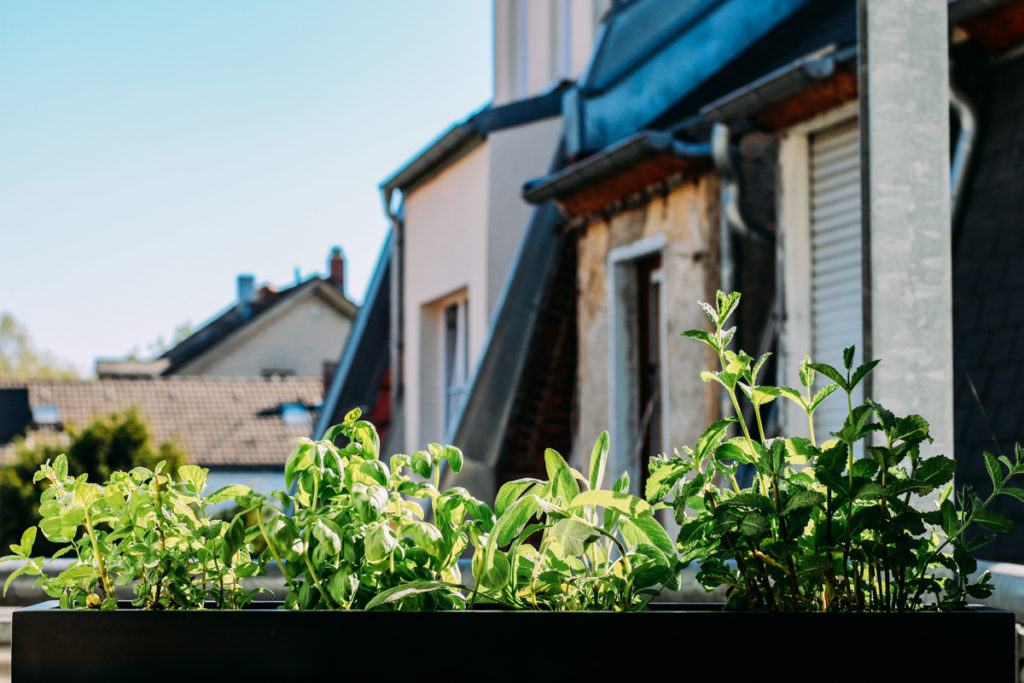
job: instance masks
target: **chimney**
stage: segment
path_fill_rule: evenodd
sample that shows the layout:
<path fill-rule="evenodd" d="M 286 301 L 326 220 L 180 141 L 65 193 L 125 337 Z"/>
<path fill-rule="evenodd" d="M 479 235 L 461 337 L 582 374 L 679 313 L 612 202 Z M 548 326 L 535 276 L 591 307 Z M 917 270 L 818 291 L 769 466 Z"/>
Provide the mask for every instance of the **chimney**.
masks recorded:
<path fill-rule="evenodd" d="M 328 263 L 329 281 L 337 286 L 344 294 L 345 288 L 345 280 L 344 276 L 345 264 L 344 256 L 340 247 L 332 247 L 330 255 L 330 259 Z"/>
<path fill-rule="evenodd" d="M 244 319 L 248 319 L 251 314 L 251 304 L 255 298 L 254 275 L 239 275 L 237 279 L 238 308 Z"/>

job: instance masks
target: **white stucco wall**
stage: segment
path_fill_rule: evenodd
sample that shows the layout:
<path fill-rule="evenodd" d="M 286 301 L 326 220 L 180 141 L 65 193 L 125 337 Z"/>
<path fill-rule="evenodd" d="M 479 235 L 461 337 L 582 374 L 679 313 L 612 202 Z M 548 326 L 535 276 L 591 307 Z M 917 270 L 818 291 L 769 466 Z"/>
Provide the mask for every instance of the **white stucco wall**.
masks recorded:
<path fill-rule="evenodd" d="M 182 368 L 177 374 L 233 377 L 260 376 L 264 369 L 291 370 L 295 376 L 317 377 L 321 375 L 324 361 L 337 362 L 350 330 L 352 322 L 324 299 L 310 292 L 298 294 L 302 299 L 294 302 L 284 301 L 221 342 L 219 346 Z"/>
<path fill-rule="evenodd" d="M 585 69 L 592 51 L 594 38 L 601 17 L 610 5 L 611 0 L 494 0 L 494 101 L 496 105 L 541 93 L 559 80 L 578 78 Z"/>
<path fill-rule="evenodd" d="M 443 306 L 451 296 L 464 292 L 468 298 L 469 368 L 473 368 L 484 342 L 489 315 L 487 300 L 487 208 L 489 148 L 486 143 L 478 146 L 423 184 L 413 189 L 405 198 L 404 350 L 405 414 L 405 453 L 422 447 L 427 443 L 443 440 L 443 387 L 441 381 L 442 354 L 441 345 Z"/>
<path fill-rule="evenodd" d="M 493 312 L 505 283 L 509 269 L 517 253 L 533 209 L 521 196 L 523 181 L 545 175 L 557 145 L 562 126 L 560 117 L 553 117 L 527 125 L 495 132 L 490 135 L 487 142 L 489 148 L 488 225 L 488 268 L 487 277 L 489 313 Z"/>

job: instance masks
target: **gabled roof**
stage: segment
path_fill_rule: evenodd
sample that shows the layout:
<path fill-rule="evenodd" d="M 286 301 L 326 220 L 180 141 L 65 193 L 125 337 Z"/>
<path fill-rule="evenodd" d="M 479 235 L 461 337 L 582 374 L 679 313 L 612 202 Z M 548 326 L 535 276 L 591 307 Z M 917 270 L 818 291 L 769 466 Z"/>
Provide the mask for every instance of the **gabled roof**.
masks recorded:
<path fill-rule="evenodd" d="M 261 321 L 269 311 L 296 303 L 307 296 L 318 295 L 342 314 L 351 319 L 356 317 L 358 307 L 346 297 L 342 289 L 329 279 L 314 276 L 299 284 L 279 291 L 267 286 L 262 287 L 257 291 L 254 299 L 245 307 L 233 304 L 174 347 L 159 357 L 168 361 L 168 366 L 162 371 L 161 375 L 175 375 L 181 368 L 219 345 L 229 337 Z"/>
<path fill-rule="evenodd" d="M 38 436 L 45 439 L 48 432 L 56 441 L 64 425 L 83 427 L 95 417 L 135 407 L 148 423 L 154 441 L 175 440 L 197 464 L 209 467 L 282 467 L 298 437 L 309 437 L 323 393 L 320 378 L 289 378 L 274 380 L 258 378 L 227 378 L 196 376 L 175 376 L 148 379 L 115 379 L 87 381 L 0 381 L 0 406 L 9 406 L 12 401 L 20 403 L 20 411 L 6 410 L 0 412 L 0 434 L 23 433 L 31 416 L 30 409 L 42 405 L 57 406 L 59 428 L 47 427 Z M 310 421 L 305 424 L 285 424 L 281 410 L 283 404 L 300 404 L 309 410 Z"/>
<path fill-rule="evenodd" d="M 454 159 L 485 139 L 490 133 L 556 116 L 561 113 L 563 95 L 570 83 L 562 83 L 546 93 L 498 106 L 489 104 L 473 114 L 464 121 L 453 125 L 418 153 L 391 176 L 380 184 L 381 189 L 386 193 L 399 189 L 407 191 L 438 172 Z"/>

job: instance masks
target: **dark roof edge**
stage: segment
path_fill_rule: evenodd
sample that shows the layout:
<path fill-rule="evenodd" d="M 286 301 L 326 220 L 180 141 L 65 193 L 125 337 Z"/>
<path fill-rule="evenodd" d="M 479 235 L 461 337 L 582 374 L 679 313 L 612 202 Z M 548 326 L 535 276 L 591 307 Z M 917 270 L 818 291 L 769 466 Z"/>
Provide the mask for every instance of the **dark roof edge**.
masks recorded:
<path fill-rule="evenodd" d="M 520 382 L 537 322 L 537 314 L 548 280 L 557 261 L 558 245 L 566 236 L 557 227 L 565 222 L 555 204 L 545 204 L 533 210 L 490 320 L 484 346 L 471 376 L 469 390 L 446 435 L 446 442 L 460 447 L 466 455 L 466 464 L 459 483 L 486 498 L 494 493 L 493 467 L 500 456 L 500 451 L 517 392 L 514 387 Z M 560 140 L 549 169 L 553 171 L 564 162 L 564 140 Z M 446 486 L 450 484 L 449 475 L 445 474 Z"/>
<path fill-rule="evenodd" d="M 645 159 L 658 155 L 666 154 L 683 159 L 710 159 L 711 154 L 710 145 L 702 143 L 685 143 L 675 139 L 671 134 L 661 131 L 642 131 L 632 135 L 600 152 L 550 175 L 526 182 L 521 190 L 523 198 L 534 205 L 548 200 L 563 197 L 581 188 L 608 177 Z"/>
<path fill-rule="evenodd" d="M 949 21 L 951 24 L 966 20 L 983 13 L 1003 6 L 1009 4 L 1010 0 L 949 0 L 948 5 L 948 11 Z"/>
<path fill-rule="evenodd" d="M 385 279 L 391 259 L 393 233 L 389 230 L 383 245 L 364 299 L 364 304 L 360 308 L 341 355 L 338 366 L 320 411 L 313 435 L 313 439 L 320 439 L 329 427 L 343 386 L 352 368 L 355 356 L 368 324 L 372 310 Z"/>
<path fill-rule="evenodd" d="M 380 187 L 385 191 L 408 188 L 442 165 L 466 146 L 480 142 L 490 133 L 560 115 L 563 92 L 572 85 L 568 82 L 562 82 L 544 94 L 496 106 L 489 105 L 476 112 L 464 121 L 449 128 L 392 175 L 381 183 Z"/>
<path fill-rule="evenodd" d="M 722 97 L 709 103 L 700 109 L 700 115 L 709 122 L 721 122 L 730 121 L 760 111 L 793 95 L 812 84 L 829 78 L 840 68 L 855 62 L 857 54 L 856 44 L 839 49 L 834 45 L 829 45 L 761 77 Z"/>

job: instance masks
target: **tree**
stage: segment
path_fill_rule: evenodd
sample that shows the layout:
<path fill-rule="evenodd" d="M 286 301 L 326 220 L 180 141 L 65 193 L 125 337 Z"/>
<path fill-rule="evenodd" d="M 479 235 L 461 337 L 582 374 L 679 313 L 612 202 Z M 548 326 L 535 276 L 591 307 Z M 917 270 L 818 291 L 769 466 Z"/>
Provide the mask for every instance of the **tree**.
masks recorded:
<path fill-rule="evenodd" d="M 11 463 L 0 467 L 0 548 L 19 541 L 23 531 L 39 522 L 38 506 L 40 489 L 33 483 L 33 476 L 39 466 L 63 452 L 68 456 L 68 473 L 75 476 L 87 473 L 89 481 L 104 483 L 115 470 L 129 470 L 137 466 L 152 468 L 161 460 L 167 461 L 167 470 L 173 471 L 187 462 L 186 454 L 173 442 L 163 442 L 154 448 L 148 426 L 134 408 L 95 419 L 83 429 L 68 428 L 70 443 L 66 448 L 34 433 L 15 441 L 15 455 Z"/>
<path fill-rule="evenodd" d="M 9 313 L 2 313 L 0 317 L 0 379 L 77 379 L 78 375 L 72 366 L 58 359 L 48 351 L 39 351 L 35 350 L 25 327 Z"/>

